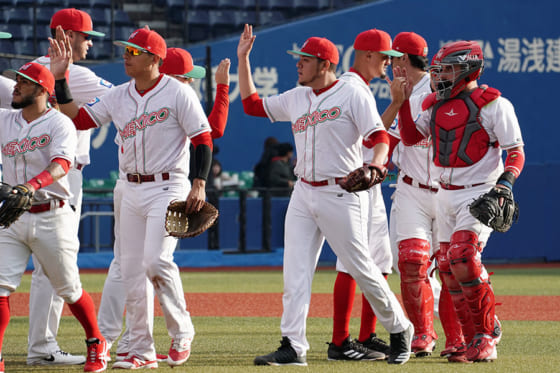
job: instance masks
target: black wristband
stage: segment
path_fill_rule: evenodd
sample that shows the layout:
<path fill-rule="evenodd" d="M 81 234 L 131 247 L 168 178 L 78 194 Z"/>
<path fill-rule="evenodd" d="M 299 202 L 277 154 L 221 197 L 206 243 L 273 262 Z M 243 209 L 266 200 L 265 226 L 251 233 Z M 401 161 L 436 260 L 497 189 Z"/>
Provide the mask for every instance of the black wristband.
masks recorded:
<path fill-rule="evenodd" d="M 212 161 L 212 151 L 208 145 L 204 144 L 198 144 L 195 149 L 195 167 L 194 178 L 202 179 L 207 180 L 210 170 Z"/>
<path fill-rule="evenodd" d="M 66 79 L 65 78 L 63 79 L 55 80 L 55 93 L 58 105 L 59 104 L 67 104 L 73 101 L 73 99 L 68 86 Z"/>
<path fill-rule="evenodd" d="M 516 179 L 515 175 L 511 172 L 509 171 L 505 171 L 498 179 L 497 184 L 499 184 L 503 185 L 507 187 L 511 190 L 516 180 Z"/>

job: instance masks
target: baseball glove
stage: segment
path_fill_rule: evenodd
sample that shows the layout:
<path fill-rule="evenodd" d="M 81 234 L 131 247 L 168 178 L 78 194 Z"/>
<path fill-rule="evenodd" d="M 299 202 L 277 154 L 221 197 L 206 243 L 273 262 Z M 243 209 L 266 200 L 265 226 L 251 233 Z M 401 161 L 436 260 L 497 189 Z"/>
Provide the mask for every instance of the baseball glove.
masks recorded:
<path fill-rule="evenodd" d="M 186 238 L 198 236 L 214 225 L 219 215 L 218 211 L 214 206 L 207 202 L 205 202 L 202 208 L 198 212 L 187 214 L 186 211 L 186 201 L 173 201 L 168 205 L 165 221 L 165 228 L 169 235 L 180 238 Z"/>
<path fill-rule="evenodd" d="M 20 216 L 31 208 L 33 196 L 33 192 L 23 185 L 17 185 L 13 187 L 5 183 L 0 183 L 0 226 L 6 228 L 19 219 Z"/>
<path fill-rule="evenodd" d="M 495 187 L 486 193 L 480 196 L 469 205 L 470 213 L 477 219 L 484 224 L 499 232 L 507 232 L 511 227 L 514 221 L 518 221 L 519 211 L 518 205 L 514 200 L 512 191 L 507 188 Z"/>
<path fill-rule="evenodd" d="M 387 169 L 383 166 L 372 164 L 363 166 L 351 172 L 339 182 L 339 185 L 349 193 L 366 190 L 377 184 L 382 182 L 385 178 L 387 174 Z"/>

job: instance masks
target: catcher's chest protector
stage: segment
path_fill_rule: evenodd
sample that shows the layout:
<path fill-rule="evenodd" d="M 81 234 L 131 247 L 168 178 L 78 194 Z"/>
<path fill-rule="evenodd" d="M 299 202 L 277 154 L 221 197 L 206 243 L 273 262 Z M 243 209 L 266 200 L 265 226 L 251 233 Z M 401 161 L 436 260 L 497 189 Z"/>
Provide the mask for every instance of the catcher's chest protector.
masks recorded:
<path fill-rule="evenodd" d="M 452 99 L 440 102 L 435 101 L 435 93 L 427 97 L 423 104 L 424 110 L 434 105 L 430 124 L 434 147 L 434 163 L 441 167 L 466 167 L 478 162 L 487 152 L 489 148 L 498 146 L 498 142 L 490 143 L 488 134 L 480 122 L 480 109 L 497 98 L 502 94 L 496 89 L 482 86 L 471 92 L 463 92 Z"/>

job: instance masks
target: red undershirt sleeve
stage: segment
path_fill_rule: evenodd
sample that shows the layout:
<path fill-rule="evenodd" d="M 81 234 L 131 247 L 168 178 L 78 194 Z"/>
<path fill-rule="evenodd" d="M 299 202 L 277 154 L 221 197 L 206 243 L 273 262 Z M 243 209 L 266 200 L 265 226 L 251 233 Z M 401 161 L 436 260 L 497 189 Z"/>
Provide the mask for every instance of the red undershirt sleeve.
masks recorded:
<path fill-rule="evenodd" d="M 229 109 L 229 86 L 224 84 L 218 84 L 216 90 L 216 96 L 214 104 L 211 112 L 208 118 L 212 131 L 211 135 L 212 139 L 219 138 L 223 136 L 227 122 Z"/>
<path fill-rule="evenodd" d="M 256 92 L 242 100 L 243 105 L 245 113 L 252 116 L 264 117 L 268 117 L 264 108 L 263 101 Z"/>

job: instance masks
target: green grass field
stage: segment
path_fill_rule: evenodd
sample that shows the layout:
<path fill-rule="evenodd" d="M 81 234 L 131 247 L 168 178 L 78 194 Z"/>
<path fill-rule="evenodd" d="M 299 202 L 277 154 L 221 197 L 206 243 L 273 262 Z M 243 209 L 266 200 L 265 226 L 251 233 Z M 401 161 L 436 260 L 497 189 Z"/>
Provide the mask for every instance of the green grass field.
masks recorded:
<path fill-rule="evenodd" d="M 549 322 L 502 320 L 504 336 L 498 350 L 498 360 L 492 363 L 482 363 L 466 365 L 449 364 L 445 359 L 438 357 L 444 342 L 444 336 L 440 324 L 436 319 L 436 330 L 441 337 L 434 356 L 421 359 L 412 358 L 405 366 L 391 366 L 383 362 L 329 362 L 326 358 L 327 343 L 330 339 L 332 330 L 331 318 L 309 318 L 307 333 L 311 348 L 308 354 L 308 367 L 256 367 L 252 365 L 254 356 L 271 352 L 279 346 L 280 339 L 279 318 L 247 317 L 199 317 L 192 315 L 197 333 L 191 357 L 183 367 L 172 369 L 161 363 L 158 371 L 189 372 L 237 372 L 277 371 L 290 372 L 351 372 L 394 371 L 426 373 L 451 372 L 560 372 L 560 358 L 558 338 L 560 334 L 560 322 Z M 182 272 L 185 292 L 282 292 L 282 276 L 280 270 L 268 271 Z M 503 295 L 560 295 L 560 268 L 536 268 L 514 269 L 489 267 L 496 274 L 492 277 L 495 293 Z M 81 366 L 60 368 L 30 367 L 25 365 L 28 319 L 24 317 L 12 317 L 4 340 L 3 355 L 6 362 L 6 373 L 34 371 L 51 372 L 79 372 L 83 370 Z M 85 352 L 83 332 L 77 321 L 71 317 L 62 317 L 58 340 L 62 348 L 72 353 L 81 354 Z M 336 273 L 332 270 L 320 270 L 315 277 L 313 291 L 317 293 L 331 293 Z M 158 352 L 165 352 L 169 347 L 169 340 L 162 317 L 156 318 L 155 337 Z M 90 292 L 101 292 L 105 275 L 101 274 L 82 274 L 83 287 Z M 397 275 L 390 275 L 390 286 L 396 293 L 400 293 Z M 19 292 L 29 291 L 29 275 L 25 275 Z M 356 334 L 359 328 L 359 318 L 352 318 L 351 331 Z M 388 333 L 378 324 L 378 333 L 381 338 L 388 340 Z"/>

